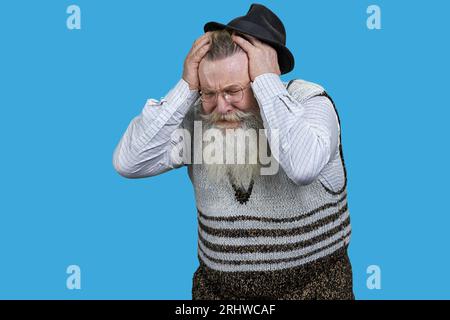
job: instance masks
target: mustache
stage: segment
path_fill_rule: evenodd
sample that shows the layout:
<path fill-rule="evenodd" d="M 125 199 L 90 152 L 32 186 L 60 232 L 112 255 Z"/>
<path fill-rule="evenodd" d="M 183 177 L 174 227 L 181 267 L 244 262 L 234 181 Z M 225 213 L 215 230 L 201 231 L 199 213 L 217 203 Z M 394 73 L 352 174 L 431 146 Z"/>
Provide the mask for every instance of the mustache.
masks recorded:
<path fill-rule="evenodd" d="M 200 116 L 202 119 L 210 124 L 214 124 L 218 121 L 222 121 L 239 122 L 244 121 L 249 119 L 258 118 L 258 116 L 253 112 L 247 112 L 240 110 L 236 110 L 230 113 L 222 114 L 214 111 L 209 114 L 207 114 L 201 113 Z"/>

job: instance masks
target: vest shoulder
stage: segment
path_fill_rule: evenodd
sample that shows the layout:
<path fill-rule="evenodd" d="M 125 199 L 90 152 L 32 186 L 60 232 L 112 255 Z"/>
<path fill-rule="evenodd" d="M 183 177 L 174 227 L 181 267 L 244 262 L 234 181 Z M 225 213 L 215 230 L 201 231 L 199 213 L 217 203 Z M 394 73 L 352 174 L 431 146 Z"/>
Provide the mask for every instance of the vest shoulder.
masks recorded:
<path fill-rule="evenodd" d="M 301 79 L 293 79 L 286 84 L 288 92 L 293 96 L 300 101 L 304 101 L 316 95 L 324 93 L 325 89 L 320 85 L 316 83 L 308 81 Z"/>

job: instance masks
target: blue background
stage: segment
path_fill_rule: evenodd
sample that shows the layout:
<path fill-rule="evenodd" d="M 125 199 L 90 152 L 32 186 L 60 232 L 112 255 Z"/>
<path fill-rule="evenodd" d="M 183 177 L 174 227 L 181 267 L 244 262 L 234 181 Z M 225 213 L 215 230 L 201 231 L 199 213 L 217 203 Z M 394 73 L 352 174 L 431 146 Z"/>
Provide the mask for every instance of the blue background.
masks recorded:
<path fill-rule="evenodd" d="M 192 274 L 198 265 L 196 215 L 192 188 L 184 168 L 149 179 L 129 180 L 118 175 L 112 167 L 112 153 L 131 119 L 140 113 L 147 98 L 162 98 L 180 79 L 184 59 L 194 40 L 203 33 L 203 24 L 208 21 L 226 22 L 247 12 L 251 1 L 213 2 L 207 1 L 2 1 L 0 7 L 0 132 L 1 136 L 0 251 L 0 298 L 107 299 L 191 299 Z M 320 83 L 335 100 L 341 118 L 343 151 L 348 172 L 348 193 L 353 232 L 350 248 L 356 297 L 360 299 L 450 299 L 449 223 L 448 196 L 448 121 L 450 116 L 448 98 L 449 51 L 448 42 L 450 4 L 446 1 L 331 1 L 259 1 L 270 7 L 283 21 L 287 30 L 287 43 L 296 58 L 296 68 L 282 79 L 300 78 Z M 72 263 L 81 267 L 81 290 L 67 290 L 66 285 L 66 267 Z M 371 4 L 380 5 L 382 13 L 382 30 L 368 30 L 366 8 Z M 382 272 L 382 290 L 368 290 L 366 267 L 379 264 Z M 71 3 L 81 7 L 81 30 L 68 30 L 66 9 Z"/>

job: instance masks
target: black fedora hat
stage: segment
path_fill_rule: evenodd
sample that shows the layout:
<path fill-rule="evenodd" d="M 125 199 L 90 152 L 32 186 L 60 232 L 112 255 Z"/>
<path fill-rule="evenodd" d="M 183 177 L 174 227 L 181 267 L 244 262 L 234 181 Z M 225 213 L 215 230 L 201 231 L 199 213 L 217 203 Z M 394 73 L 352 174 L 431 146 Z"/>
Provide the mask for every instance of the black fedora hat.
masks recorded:
<path fill-rule="evenodd" d="M 277 52 L 279 65 L 281 73 L 284 74 L 290 72 L 294 67 L 294 58 L 292 54 L 286 46 L 286 32 L 282 21 L 268 8 L 260 4 L 252 4 L 246 15 L 238 17 L 232 20 L 227 25 L 215 22 L 209 22 L 204 25 L 204 32 L 224 29 L 228 29 L 252 36 L 272 46 Z"/>

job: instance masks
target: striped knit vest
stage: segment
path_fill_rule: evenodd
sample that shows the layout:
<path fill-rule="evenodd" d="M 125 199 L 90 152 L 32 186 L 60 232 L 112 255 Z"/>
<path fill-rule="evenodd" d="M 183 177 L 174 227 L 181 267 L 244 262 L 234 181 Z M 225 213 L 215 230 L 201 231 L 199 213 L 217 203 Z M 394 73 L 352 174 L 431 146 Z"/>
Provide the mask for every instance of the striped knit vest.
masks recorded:
<path fill-rule="evenodd" d="M 317 179 L 309 185 L 297 185 L 291 181 L 280 166 L 277 174 L 269 176 L 256 176 L 248 193 L 238 190 L 229 182 L 213 184 L 207 180 L 206 169 L 201 165 L 189 165 L 188 170 L 194 189 L 198 214 L 198 257 L 201 265 L 209 271 L 210 279 L 219 285 L 234 286 L 234 291 L 245 290 L 250 282 L 252 287 L 265 287 L 265 291 L 274 290 L 290 281 L 298 281 L 313 269 L 326 266 L 328 259 L 344 254 L 349 242 L 351 230 L 346 191 L 347 181 L 341 143 L 339 145 L 339 153 L 341 158 L 345 180 L 344 186 L 336 192 L 330 190 Z M 294 80 L 286 84 L 290 94 L 300 102 L 316 95 L 326 95 L 325 91 L 318 85 L 301 80 Z"/>

